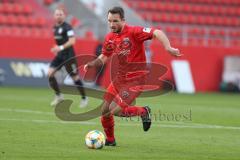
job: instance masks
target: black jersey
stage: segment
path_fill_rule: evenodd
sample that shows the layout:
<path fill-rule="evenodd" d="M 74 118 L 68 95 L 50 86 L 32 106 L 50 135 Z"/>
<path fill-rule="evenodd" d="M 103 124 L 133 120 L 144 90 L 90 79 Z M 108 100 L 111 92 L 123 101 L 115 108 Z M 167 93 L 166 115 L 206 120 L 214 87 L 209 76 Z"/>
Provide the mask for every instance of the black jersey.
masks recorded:
<path fill-rule="evenodd" d="M 63 23 L 62 24 L 58 26 L 54 26 L 54 37 L 57 45 L 62 45 L 68 41 L 70 37 L 73 37 L 74 36 L 74 32 L 72 28 L 68 23 L 65 22 Z M 60 54 L 62 53 L 66 54 L 67 51 L 67 55 L 68 54 L 74 55 L 74 50 L 72 46 L 68 48 L 67 48 L 60 52 Z"/>

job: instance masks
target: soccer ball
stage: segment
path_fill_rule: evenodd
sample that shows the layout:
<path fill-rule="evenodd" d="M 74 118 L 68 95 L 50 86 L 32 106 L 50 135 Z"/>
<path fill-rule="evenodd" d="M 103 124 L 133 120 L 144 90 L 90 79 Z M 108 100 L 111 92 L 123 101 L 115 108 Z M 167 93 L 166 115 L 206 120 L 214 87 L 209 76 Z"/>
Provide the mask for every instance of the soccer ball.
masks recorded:
<path fill-rule="evenodd" d="M 97 130 L 93 130 L 89 132 L 88 132 L 85 138 L 85 143 L 88 148 L 93 149 L 99 149 L 103 148 L 103 147 L 105 144 L 105 137 L 103 133 Z"/>

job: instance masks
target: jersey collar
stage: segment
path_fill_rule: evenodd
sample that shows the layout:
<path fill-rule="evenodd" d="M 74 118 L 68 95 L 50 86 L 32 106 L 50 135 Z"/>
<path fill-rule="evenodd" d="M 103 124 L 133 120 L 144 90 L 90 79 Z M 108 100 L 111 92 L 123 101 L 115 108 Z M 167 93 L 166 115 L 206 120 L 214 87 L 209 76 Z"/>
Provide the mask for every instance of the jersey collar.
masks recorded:
<path fill-rule="evenodd" d="M 124 24 L 122 31 L 119 33 L 115 33 L 118 35 L 124 34 L 128 29 L 128 25 L 126 24 Z"/>

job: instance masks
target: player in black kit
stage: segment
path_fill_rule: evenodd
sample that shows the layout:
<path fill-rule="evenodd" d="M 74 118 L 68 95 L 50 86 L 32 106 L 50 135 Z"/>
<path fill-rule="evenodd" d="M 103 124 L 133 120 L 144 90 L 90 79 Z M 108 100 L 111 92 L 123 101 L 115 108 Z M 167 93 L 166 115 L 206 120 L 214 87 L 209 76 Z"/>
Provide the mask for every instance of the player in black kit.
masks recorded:
<path fill-rule="evenodd" d="M 76 40 L 74 36 L 74 32 L 72 28 L 69 24 L 65 22 L 65 13 L 63 9 L 56 9 L 54 13 L 54 18 L 56 23 L 53 29 L 54 29 L 54 36 L 56 43 L 56 44 L 52 49 L 51 47 L 51 52 L 55 54 L 55 58 L 52 61 L 49 68 L 48 73 L 49 83 L 51 87 L 55 92 L 56 95 L 54 100 L 51 103 L 52 107 L 56 105 L 63 100 L 63 96 L 61 93 L 55 77 L 54 76 L 57 70 L 64 66 L 66 70 L 73 80 L 76 86 L 81 86 L 77 88 L 82 96 L 82 99 L 79 107 L 83 107 L 87 106 L 88 100 L 85 94 L 82 81 L 81 81 L 78 73 L 77 64 L 74 51 L 73 46 L 74 45 Z"/>

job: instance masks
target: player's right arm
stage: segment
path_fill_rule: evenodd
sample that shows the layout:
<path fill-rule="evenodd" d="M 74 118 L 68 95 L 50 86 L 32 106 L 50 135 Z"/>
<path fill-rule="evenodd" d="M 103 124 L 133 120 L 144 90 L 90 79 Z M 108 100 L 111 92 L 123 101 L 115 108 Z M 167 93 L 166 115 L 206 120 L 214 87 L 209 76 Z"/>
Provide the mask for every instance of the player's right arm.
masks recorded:
<path fill-rule="evenodd" d="M 84 66 L 84 71 L 86 71 L 90 68 L 95 67 L 101 67 L 102 66 L 107 62 L 108 58 L 106 55 L 102 54 L 100 55 L 94 60 L 89 62 L 85 65 Z"/>
<path fill-rule="evenodd" d="M 111 38 L 111 34 L 108 34 L 105 38 L 105 40 L 103 44 L 101 54 L 94 60 L 89 62 L 84 66 L 84 70 L 87 71 L 87 69 L 94 67 L 101 67 L 106 63 L 108 59 L 113 53 L 115 48 L 115 44 L 111 41 L 109 39 Z"/>
<path fill-rule="evenodd" d="M 155 38 L 161 42 L 167 52 L 174 56 L 178 57 L 182 56 L 182 55 L 179 50 L 179 49 L 171 47 L 170 41 L 169 40 L 165 33 L 161 30 L 155 29 L 157 30 L 154 30 L 153 34 L 153 38 Z"/>

